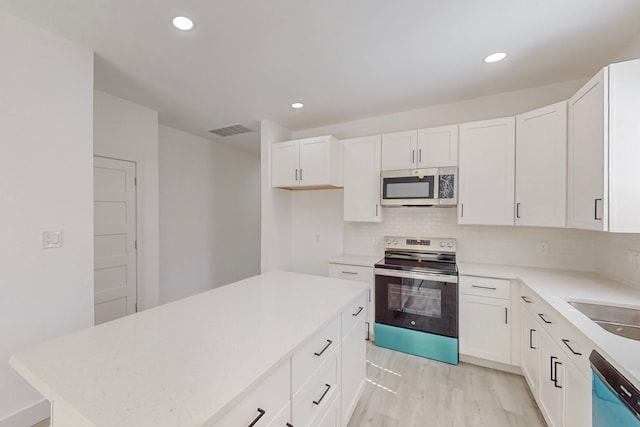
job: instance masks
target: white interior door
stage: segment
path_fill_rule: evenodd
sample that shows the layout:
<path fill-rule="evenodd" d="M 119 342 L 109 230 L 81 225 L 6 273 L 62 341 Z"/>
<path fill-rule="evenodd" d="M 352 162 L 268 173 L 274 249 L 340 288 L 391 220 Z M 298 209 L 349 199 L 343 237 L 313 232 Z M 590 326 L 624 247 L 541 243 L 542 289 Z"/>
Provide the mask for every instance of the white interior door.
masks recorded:
<path fill-rule="evenodd" d="M 136 312 L 137 286 L 136 272 L 137 268 L 136 249 L 136 163 L 95 156 L 94 161 L 94 282 L 95 324 L 103 323 Z"/>

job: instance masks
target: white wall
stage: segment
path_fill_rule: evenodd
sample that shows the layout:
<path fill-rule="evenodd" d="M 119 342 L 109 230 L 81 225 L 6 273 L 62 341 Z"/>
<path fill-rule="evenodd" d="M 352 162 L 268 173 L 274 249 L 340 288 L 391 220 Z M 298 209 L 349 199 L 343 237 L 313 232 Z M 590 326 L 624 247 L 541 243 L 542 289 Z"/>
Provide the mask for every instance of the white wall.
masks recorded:
<path fill-rule="evenodd" d="M 276 270 L 292 270 L 292 210 L 293 198 L 292 191 L 271 188 L 271 147 L 272 143 L 291 139 L 289 131 L 270 120 L 261 120 L 261 273 Z"/>
<path fill-rule="evenodd" d="M 100 91 L 95 91 L 94 110 L 94 153 L 97 155 L 136 162 L 136 171 L 138 179 L 137 194 L 138 274 L 138 309 L 150 308 L 159 304 L 159 187 L 158 160 L 158 115 L 155 111 Z"/>
<path fill-rule="evenodd" d="M 92 159 L 93 59 L 92 52 L 8 15 L 0 11 L 0 50 L 2 57 L 0 71 L 0 219 L 3 239 L 0 250 L 0 427 L 29 425 L 47 416 L 48 403 L 7 365 L 8 358 L 17 351 L 46 339 L 61 335 L 93 324 L 93 256 Z M 63 230 L 63 247 L 55 249 L 41 249 L 41 234 L 43 230 Z"/>
<path fill-rule="evenodd" d="M 165 126 L 160 126 L 160 278 L 160 299 L 163 304 L 248 277 L 259 273 L 260 261 L 260 159 L 255 155 Z"/>

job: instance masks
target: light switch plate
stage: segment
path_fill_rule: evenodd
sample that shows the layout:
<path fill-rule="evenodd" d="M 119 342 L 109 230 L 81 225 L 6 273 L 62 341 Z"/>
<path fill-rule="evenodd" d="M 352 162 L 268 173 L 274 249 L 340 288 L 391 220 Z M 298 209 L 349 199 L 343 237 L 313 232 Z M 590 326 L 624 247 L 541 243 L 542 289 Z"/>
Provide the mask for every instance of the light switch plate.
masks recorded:
<path fill-rule="evenodd" d="M 58 248 L 62 247 L 62 230 L 48 230 L 42 232 L 42 249 L 54 248 Z"/>

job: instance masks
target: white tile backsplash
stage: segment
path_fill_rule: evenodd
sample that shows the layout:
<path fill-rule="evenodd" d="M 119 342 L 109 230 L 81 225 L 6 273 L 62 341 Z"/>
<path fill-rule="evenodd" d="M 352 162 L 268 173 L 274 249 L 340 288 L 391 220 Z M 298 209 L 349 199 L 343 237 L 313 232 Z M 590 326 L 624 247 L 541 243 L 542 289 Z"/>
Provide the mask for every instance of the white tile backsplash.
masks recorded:
<path fill-rule="evenodd" d="M 462 261 L 582 270 L 593 270 L 595 257 L 595 233 L 589 231 L 532 227 L 496 226 L 479 226 L 457 225 L 456 208 L 382 208 L 383 223 L 361 223 L 347 222 L 344 226 L 344 253 L 374 255 L 383 255 L 383 237 L 388 235 L 456 238 L 458 246 L 458 259 Z M 549 255 L 541 255 L 537 253 L 537 242 L 549 242 Z"/>
<path fill-rule="evenodd" d="M 632 267 L 627 261 L 627 251 L 630 249 L 640 251 L 640 234 L 596 233 L 595 267 L 597 272 L 636 288 L 640 289 L 640 271 Z"/>

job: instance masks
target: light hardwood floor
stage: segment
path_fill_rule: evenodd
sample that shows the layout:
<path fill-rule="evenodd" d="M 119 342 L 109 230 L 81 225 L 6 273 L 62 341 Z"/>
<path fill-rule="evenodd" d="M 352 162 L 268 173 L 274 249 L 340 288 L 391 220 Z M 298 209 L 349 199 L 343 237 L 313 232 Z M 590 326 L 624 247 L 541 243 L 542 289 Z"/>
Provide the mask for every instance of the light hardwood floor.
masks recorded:
<path fill-rule="evenodd" d="M 358 404 L 348 427 L 547 427 L 523 377 L 465 363 L 455 366 L 377 347 L 367 342 L 367 381 L 363 395 Z"/>
<path fill-rule="evenodd" d="M 523 377 L 465 363 L 455 366 L 378 347 L 367 342 L 367 380 L 362 397 L 356 408 L 348 427 L 547 427 L 531 395 Z M 32 427 L 48 427 L 48 420 Z"/>

